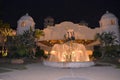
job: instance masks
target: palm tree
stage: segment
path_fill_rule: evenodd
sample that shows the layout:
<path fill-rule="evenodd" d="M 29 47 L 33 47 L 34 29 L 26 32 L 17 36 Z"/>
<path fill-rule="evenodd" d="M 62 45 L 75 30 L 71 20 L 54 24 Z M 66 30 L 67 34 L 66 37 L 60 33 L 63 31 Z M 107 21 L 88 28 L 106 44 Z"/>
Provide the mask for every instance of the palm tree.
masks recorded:
<path fill-rule="evenodd" d="M 3 23 L 1 19 L 0 22 L 0 41 L 2 48 L 3 48 L 2 52 L 5 52 L 7 50 L 3 50 L 6 49 L 6 45 L 7 37 L 9 36 L 13 36 L 13 30 L 14 29 L 10 28 L 10 25 L 6 23 Z M 3 53 L 3 54 L 4 54 L 5 53 Z"/>
<path fill-rule="evenodd" d="M 13 30 L 14 29 L 10 28 L 10 24 L 6 23 L 3 23 L 1 19 L 0 21 L 0 34 L 2 37 L 3 39 L 4 37 L 4 43 L 7 39 L 7 36 L 13 36 Z"/>
<path fill-rule="evenodd" d="M 13 30 L 14 29 L 10 28 L 10 24 L 6 23 L 3 23 L 1 19 L 0 22 L 0 34 L 5 37 L 10 36 L 14 35 L 13 34 Z"/>
<path fill-rule="evenodd" d="M 41 36 L 44 36 L 44 32 L 43 31 L 39 29 L 35 29 L 34 36 L 35 38 L 40 39 Z"/>

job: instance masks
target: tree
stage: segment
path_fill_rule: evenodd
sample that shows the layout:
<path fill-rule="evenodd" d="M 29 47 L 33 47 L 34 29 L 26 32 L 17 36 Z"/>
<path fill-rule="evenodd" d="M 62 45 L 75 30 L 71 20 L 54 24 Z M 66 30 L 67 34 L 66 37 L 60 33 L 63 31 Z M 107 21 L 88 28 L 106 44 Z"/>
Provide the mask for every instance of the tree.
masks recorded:
<path fill-rule="evenodd" d="M 107 55 L 106 51 L 107 53 L 107 48 L 115 44 L 117 42 L 116 38 L 118 37 L 116 37 L 114 32 L 110 32 L 106 33 L 108 32 L 104 32 L 100 34 L 99 33 L 96 35 L 96 39 L 100 41 L 101 45 L 101 51 L 102 55 L 101 58 L 103 58 Z"/>
<path fill-rule="evenodd" d="M 13 35 L 13 30 L 14 29 L 10 28 L 10 24 L 6 23 L 2 23 L 4 22 L 1 20 L 0 21 L 0 41 L 2 48 L 2 54 L 3 56 L 5 52 L 6 54 L 7 48 L 6 50 L 6 45 L 7 37 L 9 36 L 13 36 L 14 34 Z"/>
<path fill-rule="evenodd" d="M 35 29 L 34 36 L 35 38 L 40 39 L 41 36 L 44 36 L 44 32 L 43 31 L 39 29 Z"/>
<path fill-rule="evenodd" d="M 118 42 L 116 39 L 118 37 L 116 37 L 114 32 L 110 32 L 106 33 L 108 32 L 104 32 L 100 34 L 98 33 L 96 36 L 96 40 L 97 38 L 100 42 L 102 46 L 109 46 L 113 45 Z"/>
<path fill-rule="evenodd" d="M 3 37 L 4 37 L 5 42 L 7 38 L 7 36 L 13 36 L 14 34 L 13 35 L 13 30 L 14 29 L 10 28 L 10 24 L 6 23 L 3 23 L 1 19 L 0 22 L 0 33 L 2 36 Z"/>
<path fill-rule="evenodd" d="M 24 33 L 20 35 L 17 35 L 13 37 L 9 37 L 7 41 L 7 45 L 10 45 L 8 46 L 10 50 L 12 47 L 17 49 L 14 50 L 16 50 L 15 55 L 16 53 L 20 55 L 20 57 L 28 56 L 34 58 L 35 56 L 34 52 L 33 54 L 33 50 L 36 46 L 35 39 L 36 38 L 35 35 L 35 31 L 33 31 L 30 27 L 30 30 L 28 30 L 24 31 Z"/>

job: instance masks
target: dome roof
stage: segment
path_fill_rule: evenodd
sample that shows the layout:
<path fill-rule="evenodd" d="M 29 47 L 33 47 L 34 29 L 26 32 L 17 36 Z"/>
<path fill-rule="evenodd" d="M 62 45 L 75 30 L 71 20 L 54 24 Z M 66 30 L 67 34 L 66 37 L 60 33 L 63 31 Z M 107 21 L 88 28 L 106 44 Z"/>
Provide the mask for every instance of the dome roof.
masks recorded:
<path fill-rule="evenodd" d="M 55 21 L 53 20 L 55 19 L 50 16 L 48 16 L 48 17 L 43 20 L 45 21 L 49 21 L 47 20 Z"/>
<path fill-rule="evenodd" d="M 34 21 L 32 17 L 28 15 L 28 13 L 26 13 L 26 15 L 23 16 L 19 19 L 22 20 L 27 20 Z"/>
<path fill-rule="evenodd" d="M 101 18 L 101 21 L 103 19 L 116 18 L 117 18 L 115 15 L 107 11 L 106 12 Z"/>

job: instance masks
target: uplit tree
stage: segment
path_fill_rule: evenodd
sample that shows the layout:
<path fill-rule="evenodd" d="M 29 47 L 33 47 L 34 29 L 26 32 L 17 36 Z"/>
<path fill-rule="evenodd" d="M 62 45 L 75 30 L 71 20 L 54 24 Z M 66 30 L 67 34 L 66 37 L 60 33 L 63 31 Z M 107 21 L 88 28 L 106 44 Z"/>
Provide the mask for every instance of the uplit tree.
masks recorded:
<path fill-rule="evenodd" d="M 40 39 L 41 36 L 44 36 L 44 32 L 43 31 L 39 29 L 35 29 L 34 36 L 36 39 Z"/>
<path fill-rule="evenodd" d="M 6 54 L 6 50 L 7 52 L 6 45 L 7 37 L 9 36 L 13 36 L 13 30 L 14 29 L 10 28 L 10 24 L 4 23 L 3 24 L 2 20 L 0 20 L 0 41 L 2 48 L 2 54 L 3 56 L 5 52 Z M 5 53 L 5 57 L 6 55 Z"/>
<path fill-rule="evenodd" d="M 3 43 L 6 42 L 7 38 L 7 36 L 13 36 L 14 34 L 13 35 L 13 30 L 14 29 L 10 28 L 10 24 L 6 23 L 3 23 L 1 19 L 0 22 L 0 32 L 1 38 L 5 39 L 4 40 Z"/>

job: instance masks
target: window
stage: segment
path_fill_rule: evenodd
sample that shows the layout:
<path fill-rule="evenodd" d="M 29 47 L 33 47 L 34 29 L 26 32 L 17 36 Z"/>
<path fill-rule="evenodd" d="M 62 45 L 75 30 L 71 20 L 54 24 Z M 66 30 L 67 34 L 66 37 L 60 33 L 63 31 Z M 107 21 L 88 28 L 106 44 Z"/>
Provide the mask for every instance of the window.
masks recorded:
<path fill-rule="evenodd" d="M 24 20 L 21 24 L 22 27 L 25 27 L 25 23 Z"/>
<path fill-rule="evenodd" d="M 111 25 L 114 25 L 115 23 L 115 21 L 113 20 L 111 20 Z"/>

